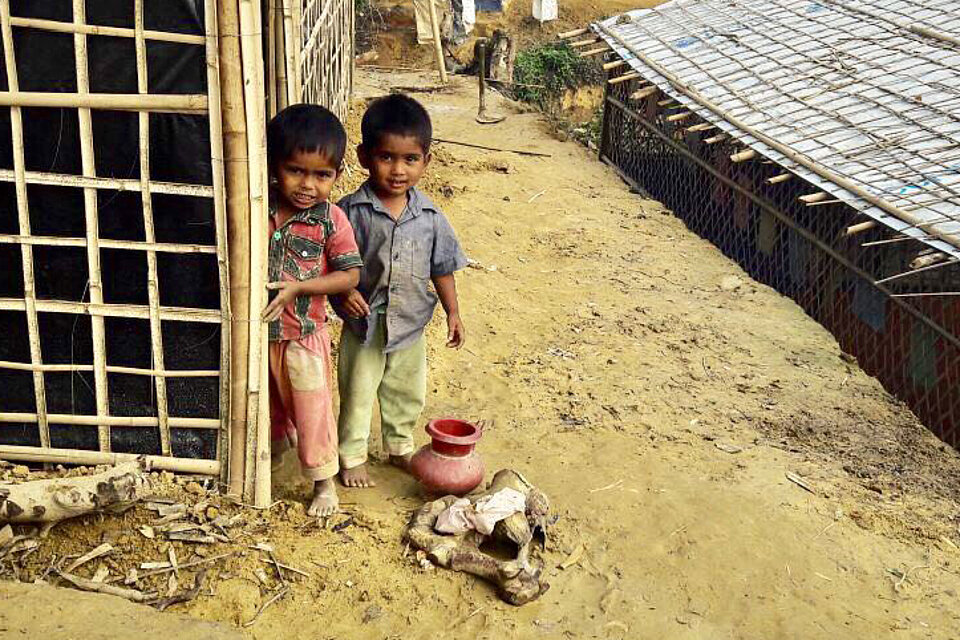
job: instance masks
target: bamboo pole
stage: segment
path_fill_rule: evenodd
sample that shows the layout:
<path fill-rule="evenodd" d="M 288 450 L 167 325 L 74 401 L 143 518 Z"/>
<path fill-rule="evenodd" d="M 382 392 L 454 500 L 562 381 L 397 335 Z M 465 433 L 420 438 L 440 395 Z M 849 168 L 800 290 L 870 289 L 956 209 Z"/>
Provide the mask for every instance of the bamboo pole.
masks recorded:
<path fill-rule="evenodd" d="M 624 59 L 617 60 L 605 63 L 601 66 L 604 71 L 609 71 L 619 67 L 628 64 Z"/>
<path fill-rule="evenodd" d="M 815 192 L 817 193 L 808 194 L 797 197 L 802 202 L 809 204 L 816 203 L 825 200 L 829 197 L 829 194 L 825 192 Z"/>
<path fill-rule="evenodd" d="M 37 299 L 35 308 L 40 312 L 60 313 L 89 315 L 93 317 L 118 317 L 140 319 L 149 319 L 149 311 L 146 305 L 110 304 Z M 161 320 L 209 323 L 218 323 L 222 320 L 220 310 L 199 309 L 180 307 L 160 307 L 160 314 Z M 0 298 L 0 310 L 7 311 L 26 311 L 26 305 L 24 299 L 12 298 Z"/>
<path fill-rule="evenodd" d="M 4 91 L 0 92 L 0 106 L 68 108 L 109 110 L 204 114 L 208 110 L 207 96 L 203 94 L 158 94 L 144 95 L 134 94 L 90 93 L 85 82 L 84 90 L 74 93 Z M 74 38 L 85 39 L 85 34 L 77 33 Z"/>
<path fill-rule="evenodd" d="M 846 230 L 845 233 L 846 236 L 850 236 L 872 229 L 878 226 L 878 223 L 874 220 L 870 220 L 865 222 L 849 226 Z"/>
<path fill-rule="evenodd" d="M 761 143 L 779 152 L 793 162 L 846 190 L 888 214 L 916 227 L 922 225 L 924 221 L 881 198 L 876 196 L 852 181 L 834 172 L 813 160 L 740 120 L 701 94 L 695 89 L 685 85 L 683 81 L 673 73 L 627 42 L 617 34 L 602 24 L 597 24 L 599 28 L 684 94 L 740 130 L 754 137 Z M 929 234 L 960 248 L 960 240 L 948 233 L 931 228 Z"/>
<path fill-rule="evenodd" d="M 218 475 L 220 464 L 217 460 L 209 460 L 146 455 L 144 456 L 128 453 L 115 453 L 42 447 L 34 447 L 7 445 L 0 445 L 0 459 L 27 462 L 44 462 L 58 464 L 93 465 L 117 465 L 144 459 L 151 469 L 175 472 L 208 475 Z"/>
<path fill-rule="evenodd" d="M 605 43 L 604 46 L 584 51 L 579 53 L 578 56 L 581 58 L 591 57 L 591 56 L 611 51 L 612 49 Z"/>
<path fill-rule="evenodd" d="M 207 245 L 195 245 L 164 243 L 151 243 L 135 241 L 107 240 L 101 239 L 100 244 L 101 248 L 140 251 L 150 251 L 183 254 L 216 254 L 216 247 Z M 87 244 L 84 238 L 76 238 L 52 236 L 41 236 L 6 234 L 0 234 L 0 244 L 16 244 L 36 246 L 83 247 Z"/>
<path fill-rule="evenodd" d="M 48 417 L 50 424 L 58 424 L 84 426 L 137 427 L 158 427 L 158 419 L 154 417 L 107 416 L 62 414 L 49 413 Z M 171 427 L 180 428 L 215 430 L 219 428 L 219 420 L 215 419 L 195 418 L 183 418 L 171 417 L 169 421 Z M 2 412 L 0 416 L 0 423 L 33 423 L 38 421 L 37 413 L 23 412 Z"/>
<path fill-rule="evenodd" d="M 610 79 L 606 82 L 610 85 L 615 85 L 635 79 L 640 77 L 640 74 L 637 72 L 632 72 Z"/>
<path fill-rule="evenodd" d="M 278 112 L 290 105 L 289 97 L 286 56 L 286 40 L 284 34 L 284 26 L 282 15 L 277 15 L 279 8 L 276 3 L 280 0 L 275 0 L 271 3 L 270 12 L 274 13 L 273 40 L 275 51 L 274 68 L 266 70 L 266 80 L 274 80 L 276 87 Z"/>
<path fill-rule="evenodd" d="M 659 91 L 658 87 L 654 86 L 650 86 L 639 90 L 630 95 L 629 98 L 631 100 L 639 100 L 644 99 L 655 94 Z"/>
<path fill-rule="evenodd" d="M 750 160 L 756 158 L 758 154 L 754 149 L 747 149 L 730 155 L 730 160 L 735 163 L 738 163 Z"/>
<path fill-rule="evenodd" d="M 111 373 L 155 377 L 174 378 L 221 377 L 221 370 L 172 370 L 152 369 L 107 365 L 107 372 Z M 0 361 L 0 369 L 7 369 L 27 371 L 56 372 L 92 372 L 94 369 L 92 365 L 75 364 L 37 364 L 7 361 Z"/>
<path fill-rule="evenodd" d="M 24 17 L 11 17 L 11 25 L 15 27 L 30 28 L 47 31 L 65 33 L 104 36 L 136 38 L 136 29 L 108 26 L 82 24 Z M 148 40 L 164 42 L 201 45 L 205 42 L 202 36 L 161 31 L 143 30 L 143 37 Z"/>
<path fill-rule="evenodd" d="M 580 28 L 569 31 L 560 33 L 557 35 L 558 39 L 567 39 L 579 36 L 589 32 L 591 30 L 588 28 Z"/>
<path fill-rule="evenodd" d="M 577 48 L 590 45 L 594 45 L 602 40 L 598 37 L 596 36 L 582 40 L 568 43 L 568 46 L 572 48 Z"/>
<path fill-rule="evenodd" d="M 728 135 L 721 133 L 705 139 L 703 140 L 707 144 L 715 144 L 723 141 L 728 139 Z"/>
<path fill-rule="evenodd" d="M 272 119 L 280 110 L 278 100 L 277 56 L 277 44 L 276 5 L 275 1 L 267 3 L 267 53 L 268 57 L 266 69 L 267 79 L 267 117 Z"/>
<path fill-rule="evenodd" d="M 259 3 L 252 0 L 240 0 L 241 52 L 244 82 L 244 101 L 246 113 L 250 196 L 250 278 L 248 319 L 251 329 L 247 392 L 247 459 L 245 465 L 246 494 L 256 506 L 267 506 L 270 500 L 269 407 L 267 385 L 267 328 L 260 318 L 265 298 L 267 250 L 267 173 L 263 79 L 263 60 L 260 33 L 261 17 Z"/>
<path fill-rule="evenodd" d="M 710 130 L 717 128 L 716 125 L 709 123 L 704 122 L 692 126 L 687 128 L 687 132 L 702 132 Z"/>
<path fill-rule="evenodd" d="M 666 121 L 671 122 L 679 122 L 684 120 L 688 118 L 694 114 L 689 111 L 684 111 L 674 114 L 670 115 L 666 117 Z"/>
<path fill-rule="evenodd" d="M 429 7 L 429 13 L 437 63 L 441 84 L 447 84 L 448 80 L 447 73 L 443 56 L 442 45 L 438 18 L 435 4 L 435 0 L 427 0 Z"/>
<path fill-rule="evenodd" d="M 137 190 L 141 187 L 138 179 L 122 179 L 91 176 L 93 177 L 32 171 L 25 171 L 25 180 L 27 184 L 105 189 L 122 191 L 131 190 Z M 180 195 L 195 197 L 213 197 L 213 190 L 210 186 L 156 181 L 151 181 L 151 191 L 156 194 Z M 14 170 L 0 169 L 0 181 L 13 183 L 16 179 Z"/>
<path fill-rule="evenodd" d="M 25 157 L 22 113 L 20 107 L 10 107 L 12 145 L 19 235 L 31 236 L 31 229 L 28 196 L 25 177 Z M 39 335 L 32 245 L 21 246 L 21 263 L 31 366 L 42 366 L 42 355 Z M 11 22 L 9 0 L 0 0 L 0 22 L 8 87 L 13 91 L 18 91 L 19 84 Z M 41 446 L 50 446 L 50 441 L 44 379 L 42 372 L 34 369 L 33 378 L 35 405 L 38 416 L 38 429 Z"/>
<path fill-rule="evenodd" d="M 229 419 L 228 493 L 239 497 L 244 495 L 247 419 L 247 387 L 250 329 L 248 322 L 250 289 L 250 190 L 247 160 L 247 138 L 240 42 L 239 6 L 236 0 L 221 0 L 218 13 L 222 125 L 223 129 L 226 191 L 227 245 L 229 251 L 230 339 L 231 365 L 229 373 L 230 394 Z"/>
<path fill-rule="evenodd" d="M 97 192 L 94 188 L 83 188 L 87 246 L 88 284 L 89 298 L 92 304 L 102 305 L 104 301 L 101 278 Z M 109 415 L 108 386 L 106 368 L 105 326 L 103 316 L 91 316 L 92 331 L 95 397 L 97 416 L 102 417 Z M 96 171 L 91 109 L 85 107 L 78 109 L 82 172 L 86 176 L 96 176 Z M 74 33 L 74 41 L 77 87 L 79 94 L 89 94 L 89 75 L 86 34 Z M 111 448 L 110 430 L 108 425 L 101 423 L 98 428 L 99 450 L 109 452 Z M 85 0 L 73 0 L 73 16 L 75 24 L 85 24 Z"/>
<path fill-rule="evenodd" d="M 229 284 L 229 268 L 227 235 L 224 142 L 222 118 L 218 17 L 217 0 L 205 0 L 205 54 L 207 62 L 207 85 L 210 110 L 208 119 L 211 143 L 211 178 L 215 196 L 213 201 L 221 320 L 220 350 L 219 407 L 220 426 L 217 450 L 217 460 L 221 462 L 220 483 L 227 483 L 227 461 L 230 444 L 229 432 L 230 420 L 231 314 Z"/>
<path fill-rule="evenodd" d="M 138 115 L 141 195 L 143 220 L 146 243 L 155 243 L 155 234 L 151 194 L 149 182 L 150 170 L 150 152 L 149 113 L 141 111 Z M 164 356 L 162 344 L 161 323 L 159 316 L 159 297 L 156 251 L 147 251 L 147 283 L 150 337 L 153 368 L 164 370 Z M 144 95 L 148 93 L 148 76 L 146 46 L 144 35 L 144 0 L 134 0 L 135 44 L 138 93 Z M 168 410 L 166 380 L 162 377 L 153 377 L 155 388 L 161 454 L 165 456 L 171 455 L 171 436 L 168 422 L 169 414 Z"/>
<path fill-rule="evenodd" d="M 789 180 L 793 175 L 789 173 L 782 173 L 772 177 L 767 180 L 768 184 L 777 184 Z"/>
<path fill-rule="evenodd" d="M 292 5 L 293 0 L 282 0 L 284 48 L 287 84 L 287 104 L 297 104 L 301 102 L 301 88 L 299 84 L 299 76 L 297 64 L 296 45 L 294 34 L 293 14 Z"/>

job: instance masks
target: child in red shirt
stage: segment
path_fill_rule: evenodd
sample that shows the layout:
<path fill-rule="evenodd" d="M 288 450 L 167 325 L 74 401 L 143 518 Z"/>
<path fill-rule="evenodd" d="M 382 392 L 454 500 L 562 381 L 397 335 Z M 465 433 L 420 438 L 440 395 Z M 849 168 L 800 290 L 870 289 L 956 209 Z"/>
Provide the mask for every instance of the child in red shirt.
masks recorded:
<path fill-rule="evenodd" d="M 315 482 L 308 515 L 325 517 L 336 512 L 339 503 L 333 478 L 339 472 L 337 426 L 332 413 L 330 339 L 325 326 L 325 296 L 349 291 L 357 285 L 362 264 L 351 225 L 342 210 L 328 201 L 331 190 L 340 173 L 346 145 L 346 132 L 336 116 L 321 106 L 300 104 L 287 108 L 272 119 L 268 127 L 268 157 L 271 180 L 269 258 L 269 288 L 273 297 L 262 314 L 269 327 L 270 406 L 272 446 L 275 454 L 287 446 L 296 446 L 304 476 Z"/>

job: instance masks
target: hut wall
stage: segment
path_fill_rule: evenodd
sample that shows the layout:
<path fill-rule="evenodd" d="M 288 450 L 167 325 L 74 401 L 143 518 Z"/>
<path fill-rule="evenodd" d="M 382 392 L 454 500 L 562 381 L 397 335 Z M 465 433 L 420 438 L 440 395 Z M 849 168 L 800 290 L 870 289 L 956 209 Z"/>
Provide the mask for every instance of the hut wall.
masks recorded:
<path fill-rule="evenodd" d="M 955 264 L 876 285 L 877 280 L 910 271 L 908 265 L 922 247 L 912 240 L 869 246 L 863 244 L 890 238 L 881 225 L 855 235 L 846 233 L 856 213 L 840 202 L 809 205 L 798 198 L 818 190 L 796 177 L 770 185 L 768 179 L 784 172 L 782 167 L 761 159 L 734 163 L 729 156 L 742 149 L 723 141 L 708 144 L 711 134 L 688 130 L 698 119 L 667 120 L 678 110 L 668 107 L 669 97 L 659 91 L 631 101 L 645 84 L 642 78 L 608 86 L 600 155 L 636 188 L 665 204 L 695 232 L 709 240 L 756 279 L 796 301 L 812 317 L 833 333 L 844 351 L 856 357 L 862 369 L 879 379 L 892 394 L 905 401 L 922 421 L 946 442 L 960 447 L 960 295 L 896 297 L 900 294 L 957 292 L 960 288 L 960 266 Z"/>
<path fill-rule="evenodd" d="M 0 333 L 0 457 L 16 457 L 16 446 L 73 452 L 77 461 L 111 459 L 82 452 L 152 454 L 162 458 L 158 465 L 178 468 L 177 459 L 188 458 L 210 461 L 190 468 L 217 474 L 223 443 L 229 349 L 228 296 L 215 1 L 211 0 L 173 0 L 162 3 L 131 0 L 24 2 L 0 0 L 3 63 L 0 73 L 0 167 Z"/>

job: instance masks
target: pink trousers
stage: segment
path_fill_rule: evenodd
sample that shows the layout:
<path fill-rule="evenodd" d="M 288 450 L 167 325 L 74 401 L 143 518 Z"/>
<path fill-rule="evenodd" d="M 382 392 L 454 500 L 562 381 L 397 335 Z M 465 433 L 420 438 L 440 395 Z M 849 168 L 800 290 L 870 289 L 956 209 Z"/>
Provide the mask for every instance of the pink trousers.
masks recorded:
<path fill-rule="evenodd" d="M 304 477 L 315 481 L 327 479 L 339 472 L 337 427 L 332 408 L 330 339 L 324 326 L 314 334 L 300 341 L 279 341 L 269 343 L 271 434 L 273 451 L 277 452 L 287 447 L 296 446 Z"/>

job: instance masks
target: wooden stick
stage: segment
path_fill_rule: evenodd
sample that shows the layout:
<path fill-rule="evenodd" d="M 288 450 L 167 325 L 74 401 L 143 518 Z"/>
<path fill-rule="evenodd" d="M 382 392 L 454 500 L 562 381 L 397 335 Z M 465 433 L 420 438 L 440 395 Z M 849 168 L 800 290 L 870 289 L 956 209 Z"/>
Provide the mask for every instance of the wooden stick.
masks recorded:
<path fill-rule="evenodd" d="M 218 3 L 214 0 L 205 0 L 205 27 L 207 83 L 210 109 L 208 116 L 211 145 L 211 176 L 215 196 L 213 202 L 221 316 L 220 359 L 219 400 L 220 431 L 217 448 L 217 459 L 221 464 L 221 483 L 227 483 L 227 460 L 230 443 L 229 437 L 230 409 L 231 334 L 228 250 L 227 236 L 224 143 L 222 120 L 220 66 L 219 53 Z"/>
<path fill-rule="evenodd" d="M 560 39 L 567 39 L 579 36 L 589 32 L 591 30 L 588 28 L 580 28 L 569 31 L 560 33 L 556 36 Z"/>
<path fill-rule="evenodd" d="M 97 191 L 91 188 L 83 188 L 87 246 L 88 290 L 91 303 L 100 305 L 104 303 L 101 275 Z M 97 416 L 102 417 L 109 415 L 108 386 L 106 367 L 105 328 L 103 316 L 91 316 L 92 331 L 95 397 Z M 85 107 L 78 110 L 82 173 L 86 176 L 96 176 L 95 153 L 91 113 L 90 108 Z M 77 88 L 79 94 L 89 94 L 89 76 L 86 35 L 81 33 L 74 33 Z M 100 423 L 98 427 L 99 450 L 106 452 L 112 450 L 109 425 Z M 73 13 L 74 23 L 80 25 L 85 24 L 85 0 L 73 0 Z M 65 94 L 48 94 L 60 97 Z"/>
<path fill-rule="evenodd" d="M 758 154 L 754 149 L 747 149 L 730 155 L 730 160 L 735 163 L 747 161 L 756 158 Z"/>
<path fill-rule="evenodd" d="M 876 280 L 874 284 L 882 284 L 909 276 L 914 274 L 960 263 L 960 258 L 954 258 L 943 262 L 939 262 L 929 265 L 891 276 L 882 279 Z"/>
<path fill-rule="evenodd" d="M 552 154 L 515 149 L 496 147 L 471 143 L 443 138 L 433 138 L 434 142 L 451 144 L 486 150 L 516 153 L 517 154 L 538 157 L 552 157 Z"/>
<path fill-rule="evenodd" d="M 640 77 L 640 74 L 637 72 L 631 72 L 626 74 L 610 79 L 606 82 L 610 85 L 615 85 L 635 79 Z"/>
<path fill-rule="evenodd" d="M 728 139 L 728 135 L 721 133 L 705 139 L 703 140 L 707 144 L 714 144 Z"/>
<path fill-rule="evenodd" d="M 849 236 L 857 234 L 874 228 L 878 226 L 878 223 L 874 220 L 870 220 L 865 222 L 849 226 L 846 230 L 845 235 Z"/>
<path fill-rule="evenodd" d="M 281 110 L 279 105 L 278 90 L 279 81 L 277 63 L 278 36 L 277 27 L 277 6 L 275 2 L 268 2 L 267 7 L 267 63 L 266 72 L 268 76 L 267 87 L 268 91 L 266 116 L 271 119 Z"/>
<path fill-rule="evenodd" d="M 220 1 L 217 14 L 220 36 L 219 47 L 221 90 L 221 107 L 224 145 L 224 166 L 226 185 L 227 246 L 229 251 L 230 343 L 231 362 L 229 380 L 230 387 L 229 420 L 228 494 L 239 497 L 244 495 L 244 472 L 247 422 L 247 378 L 250 326 L 247 321 L 249 314 L 250 250 L 250 191 L 247 158 L 247 140 L 240 44 L 239 39 L 225 35 L 240 33 L 238 4 L 236 0 Z"/>
<path fill-rule="evenodd" d="M 117 465 L 143 458 L 151 469 L 175 472 L 208 475 L 218 475 L 220 466 L 219 461 L 188 458 L 180 458 L 122 453 L 112 453 L 94 451 L 25 446 L 0 445 L 0 459 L 25 462 L 46 462 L 56 464 L 67 464 L 93 466 L 98 465 Z"/>
<path fill-rule="evenodd" d="M 701 132 L 711 130 L 717 128 L 716 125 L 709 123 L 703 122 L 705 123 L 700 123 L 687 128 L 687 131 L 692 132 Z"/>
<path fill-rule="evenodd" d="M 942 261 L 948 259 L 949 255 L 939 252 L 933 252 L 922 255 L 920 255 L 913 259 L 908 265 L 911 270 L 919 269 Z"/>
<path fill-rule="evenodd" d="M 686 119 L 693 115 L 693 113 L 689 111 L 685 111 L 670 115 L 666 117 L 666 121 L 671 122 L 678 122 Z"/>
<path fill-rule="evenodd" d="M 657 102 L 657 106 L 662 107 L 666 107 L 675 105 L 680 104 L 673 98 L 668 96 L 668 98 L 661 100 Z"/>
<path fill-rule="evenodd" d="M 604 46 L 593 49 L 587 50 L 579 53 L 578 56 L 581 58 L 591 57 L 591 56 L 607 52 L 613 50 L 605 42 Z"/>
<path fill-rule="evenodd" d="M 100 243 L 101 248 L 140 251 L 148 251 L 185 254 L 216 254 L 215 246 L 165 243 L 151 243 L 136 241 L 106 240 L 101 238 Z M 84 238 L 74 238 L 54 236 L 44 236 L 0 234 L 0 244 L 11 244 L 68 247 L 85 247 L 86 242 Z"/>
<path fill-rule="evenodd" d="M 105 416 L 64 414 L 57 414 L 49 413 L 48 418 L 50 423 L 73 425 L 94 426 L 104 425 L 112 427 L 158 427 L 158 421 L 156 417 Z M 198 429 L 218 429 L 220 424 L 218 419 L 170 417 L 169 421 L 170 427 Z M 37 414 L 24 412 L 2 412 L 0 416 L 0 423 L 32 423 L 37 422 Z"/>
<path fill-rule="evenodd" d="M 768 184 L 776 184 L 787 181 L 792 178 L 793 174 L 789 173 L 782 173 L 772 177 L 767 180 Z"/>
<path fill-rule="evenodd" d="M 281 0 L 271 3 L 270 13 L 274 13 L 273 34 L 273 41 L 275 49 L 274 58 L 274 68 L 267 71 L 276 78 L 277 107 L 278 112 L 290 105 L 289 96 L 286 57 L 286 39 L 284 33 L 284 22 L 279 3 Z"/>
<path fill-rule="evenodd" d="M 439 21 L 437 15 L 436 8 L 434 0 L 427 0 L 429 7 L 429 13 L 434 44 L 437 63 L 440 77 L 440 82 L 444 85 L 448 83 L 447 72 L 444 61 L 440 34 Z"/>
<path fill-rule="evenodd" d="M 601 66 L 604 71 L 609 71 L 619 67 L 628 64 L 625 60 L 621 59 L 605 63 Z"/>
<path fill-rule="evenodd" d="M 817 193 L 808 194 L 800 196 L 798 199 L 802 202 L 809 204 L 820 202 L 827 199 L 829 196 L 829 194 L 825 192 L 815 192 Z"/>
<path fill-rule="evenodd" d="M 94 317 L 120 317 L 140 319 L 149 319 L 149 311 L 145 305 L 99 304 L 37 299 L 36 304 L 36 310 L 42 312 L 90 315 Z M 219 323 L 222 319 L 222 313 L 218 310 L 199 309 L 180 307 L 160 307 L 160 314 L 161 320 L 170 320 L 207 323 Z M 10 298 L 0 298 L 0 310 L 7 311 L 26 311 L 26 305 L 24 299 Z"/>
<path fill-rule="evenodd" d="M 207 110 L 207 96 L 203 94 L 153 94 L 149 95 L 109 93 L 94 93 L 84 90 L 77 93 L 68 93 L 8 91 L 0 91 L 0 106 L 67 108 L 131 111 L 204 114 Z M 84 34 L 75 34 L 75 38 L 86 38 Z"/>
<path fill-rule="evenodd" d="M 107 365 L 107 372 L 111 373 L 166 378 L 220 377 L 222 370 L 175 370 L 145 369 Z M 92 372 L 94 369 L 92 365 L 73 364 L 36 364 L 7 361 L 0 361 L 0 369 L 6 369 L 28 371 L 53 372 Z"/>
<path fill-rule="evenodd" d="M 883 199 L 871 193 L 851 180 L 842 176 L 775 139 L 747 124 L 684 83 L 680 78 L 644 53 L 625 41 L 620 36 L 603 25 L 598 23 L 598 28 L 671 83 L 683 94 L 697 102 L 742 131 L 749 134 L 762 143 L 772 148 L 785 156 L 790 160 L 804 167 L 825 179 L 856 195 L 870 204 L 897 218 L 914 226 L 921 225 L 924 221 Z M 929 233 L 955 246 L 960 246 L 960 241 L 953 235 L 932 228 Z"/>
<path fill-rule="evenodd" d="M 15 27 L 32 28 L 48 31 L 64 33 L 133 38 L 135 37 L 135 29 L 119 27 L 82 24 L 41 19 L 20 17 L 11 17 L 11 25 Z M 143 30 L 143 37 L 148 40 L 188 44 L 203 44 L 204 40 L 202 36 L 161 31 Z"/>
<path fill-rule="evenodd" d="M 10 114 L 19 234 L 30 237 L 31 227 L 25 172 L 25 153 L 21 108 L 11 106 Z M 32 366 L 41 366 L 42 357 L 37 314 L 34 266 L 32 245 L 21 246 L 21 261 L 30 357 Z M 13 91 L 19 91 L 18 78 L 9 4 L 9 0 L 0 0 L 0 22 L 8 87 Z M 38 416 L 37 422 L 41 446 L 50 446 L 50 442 L 44 377 L 41 371 L 34 370 L 33 377 L 35 404 Z"/>
<path fill-rule="evenodd" d="M 139 189 L 139 180 L 84 176 L 31 171 L 25 171 L 25 181 L 30 184 L 76 187 L 90 187 L 100 189 L 114 189 L 120 191 Z M 159 194 L 181 195 L 195 197 L 213 197 L 213 188 L 208 186 L 166 182 L 151 181 L 151 192 Z M 15 172 L 7 169 L 0 169 L 0 181 L 9 182 L 15 182 Z"/>

